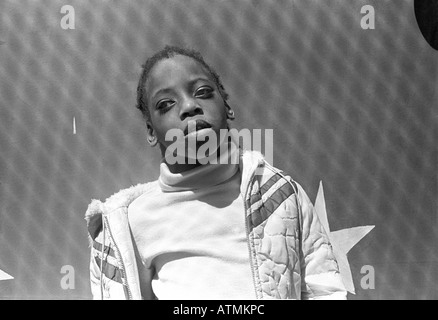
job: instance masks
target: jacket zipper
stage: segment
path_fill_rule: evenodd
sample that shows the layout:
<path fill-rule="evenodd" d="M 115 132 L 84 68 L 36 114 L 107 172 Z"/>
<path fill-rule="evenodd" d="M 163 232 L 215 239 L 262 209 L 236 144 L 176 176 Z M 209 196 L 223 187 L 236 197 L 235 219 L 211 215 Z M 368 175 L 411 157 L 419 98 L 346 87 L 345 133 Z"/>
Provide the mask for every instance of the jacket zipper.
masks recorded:
<path fill-rule="evenodd" d="M 252 250 L 250 241 L 250 237 L 249 224 L 247 220 L 247 213 L 248 209 L 246 203 L 247 196 L 249 189 L 249 187 L 254 177 L 254 173 L 253 173 L 250 178 L 248 186 L 243 197 L 244 207 L 244 220 L 246 232 L 248 249 L 250 266 L 252 275 L 253 282 L 255 293 L 256 299 L 260 298 L 259 297 L 257 290 L 256 278 L 255 273 L 254 266 L 252 258 Z"/>
<path fill-rule="evenodd" d="M 114 245 L 116 254 L 116 258 L 119 264 L 120 269 L 122 274 L 122 279 L 124 279 L 125 284 L 122 284 L 126 287 L 128 294 L 128 300 L 132 300 L 132 294 L 130 289 L 128 283 L 126 275 L 125 268 L 123 261 L 121 257 L 121 254 L 115 241 L 111 231 L 109 227 L 109 224 L 106 218 L 104 216 L 105 226 L 106 226 L 109 233 L 109 235 Z"/>

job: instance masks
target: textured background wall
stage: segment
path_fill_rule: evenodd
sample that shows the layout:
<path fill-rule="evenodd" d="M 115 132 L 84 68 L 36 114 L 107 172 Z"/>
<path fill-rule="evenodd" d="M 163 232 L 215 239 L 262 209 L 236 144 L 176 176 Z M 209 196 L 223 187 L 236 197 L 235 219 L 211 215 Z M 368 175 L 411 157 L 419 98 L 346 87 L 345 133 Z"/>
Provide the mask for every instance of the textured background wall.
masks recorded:
<path fill-rule="evenodd" d="M 235 128 L 274 128 L 274 164 L 292 174 L 314 201 L 319 181 L 323 180 L 331 230 L 364 225 L 377 226 L 348 255 L 357 292 L 351 299 L 438 299 L 437 145 L 438 53 L 427 44 L 418 29 L 412 0 L 268 0 L 230 0 L 90 1 L 68 0 L 22 1 L 0 0 L 0 269 L 14 276 L 14 280 L 0 281 L 0 298 L 21 299 L 89 299 L 87 237 L 83 215 L 91 198 L 104 199 L 121 188 L 158 178 L 159 152 L 146 146 L 144 126 L 135 105 L 135 91 L 141 65 L 146 57 L 167 44 L 186 45 L 200 50 L 221 75 L 236 113 Z M 360 8 L 367 4 L 374 5 L 376 21 L 375 30 L 362 30 Z M 67 3 L 75 8 L 75 30 L 62 30 L 60 8 Z M 362 290 L 360 269 L 364 264 L 375 267 L 375 290 Z M 63 290 L 60 285 L 62 265 L 72 265 L 75 271 L 75 290 Z M 76 121 L 76 135 L 73 131 L 73 117 Z"/>

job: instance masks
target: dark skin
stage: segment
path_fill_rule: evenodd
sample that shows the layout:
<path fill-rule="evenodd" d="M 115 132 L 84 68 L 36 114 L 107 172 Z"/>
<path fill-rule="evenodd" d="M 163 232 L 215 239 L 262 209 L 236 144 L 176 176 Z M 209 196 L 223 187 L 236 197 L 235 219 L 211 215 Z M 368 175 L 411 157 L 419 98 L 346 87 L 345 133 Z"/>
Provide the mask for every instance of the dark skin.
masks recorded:
<path fill-rule="evenodd" d="M 166 141 L 165 137 L 168 130 L 175 129 L 186 130 L 190 120 L 202 121 L 209 124 L 219 138 L 219 130 L 228 128 L 228 120 L 234 120 L 234 115 L 230 107 L 226 104 L 210 74 L 200 63 L 189 57 L 182 55 L 178 55 L 159 61 L 153 68 L 148 79 L 145 84 L 147 93 L 147 101 L 150 114 L 150 118 L 147 122 L 147 140 L 153 146 L 159 145 L 164 162 L 166 149 L 173 141 Z M 178 173 L 193 169 L 201 165 L 200 163 L 189 164 L 186 160 L 185 163 L 168 164 L 169 170 L 173 173 Z"/>

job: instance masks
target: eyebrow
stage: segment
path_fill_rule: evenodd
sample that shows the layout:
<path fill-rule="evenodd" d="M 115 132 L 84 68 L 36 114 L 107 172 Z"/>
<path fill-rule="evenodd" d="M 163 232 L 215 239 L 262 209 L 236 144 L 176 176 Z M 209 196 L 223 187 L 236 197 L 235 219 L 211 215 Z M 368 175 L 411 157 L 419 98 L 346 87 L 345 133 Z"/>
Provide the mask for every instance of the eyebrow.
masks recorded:
<path fill-rule="evenodd" d="M 157 95 L 161 94 L 164 94 L 172 92 L 174 90 L 171 88 L 164 88 L 157 90 L 151 97 L 153 100 Z M 189 81 L 189 87 L 192 87 L 195 83 L 199 81 L 211 82 L 213 81 L 209 79 L 204 77 L 197 77 Z"/>

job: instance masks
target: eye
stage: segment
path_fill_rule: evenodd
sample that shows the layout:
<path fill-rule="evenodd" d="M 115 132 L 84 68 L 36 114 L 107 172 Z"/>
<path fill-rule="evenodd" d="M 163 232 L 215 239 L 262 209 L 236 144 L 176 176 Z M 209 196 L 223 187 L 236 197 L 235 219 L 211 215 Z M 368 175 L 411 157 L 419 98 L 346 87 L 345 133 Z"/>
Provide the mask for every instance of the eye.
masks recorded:
<path fill-rule="evenodd" d="M 172 107 L 175 105 L 175 101 L 167 99 L 162 99 L 164 100 L 160 100 L 156 105 L 156 110 L 157 110 L 162 114 L 166 112 Z"/>
<path fill-rule="evenodd" d="M 214 95 L 213 94 L 214 89 L 208 86 L 204 86 L 199 88 L 198 88 L 195 93 L 195 97 L 197 98 L 206 99 L 210 98 Z"/>

